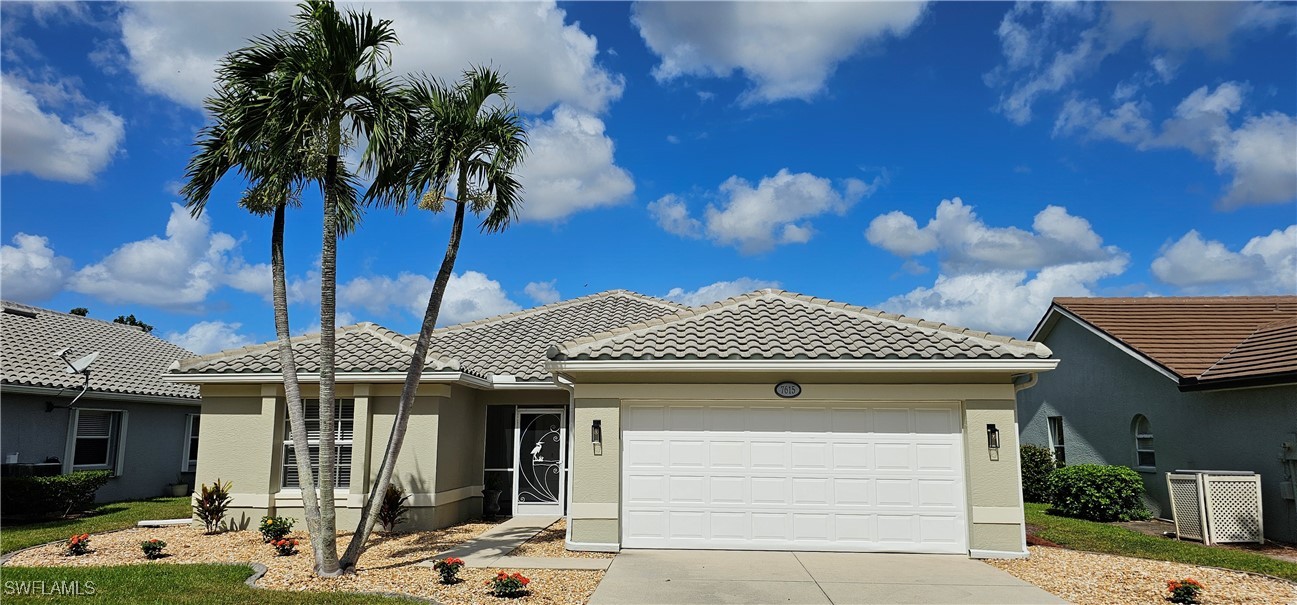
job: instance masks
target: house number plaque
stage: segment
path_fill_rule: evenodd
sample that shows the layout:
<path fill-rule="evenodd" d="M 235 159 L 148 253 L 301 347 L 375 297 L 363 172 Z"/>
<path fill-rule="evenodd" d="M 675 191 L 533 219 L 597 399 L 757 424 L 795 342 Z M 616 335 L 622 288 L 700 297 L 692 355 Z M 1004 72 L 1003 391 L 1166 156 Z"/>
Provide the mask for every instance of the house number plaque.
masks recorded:
<path fill-rule="evenodd" d="M 775 385 L 775 394 L 782 398 L 793 398 L 797 397 L 801 394 L 802 388 L 797 382 L 785 381 Z"/>

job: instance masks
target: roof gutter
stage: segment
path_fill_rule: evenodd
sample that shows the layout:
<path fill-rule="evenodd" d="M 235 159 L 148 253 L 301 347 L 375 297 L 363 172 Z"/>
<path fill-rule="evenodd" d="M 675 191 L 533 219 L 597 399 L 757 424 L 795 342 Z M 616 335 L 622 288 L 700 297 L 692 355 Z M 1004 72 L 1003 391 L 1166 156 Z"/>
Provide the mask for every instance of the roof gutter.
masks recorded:
<path fill-rule="evenodd" d="M 132 402 L 196 406 L 201 404 L 201 397 L 176 397 L 168 396 L 125 393 L 102 391 L 91 389 L 86 392 L 84 398 L 88 399 L 112 401 L 127 401 Z M 57 397 L 67 392 L 67 389 L 30 385 L 11 384 L 7 383 L 0 386 L 0 390 L 6 393 L 18 393 L 50 396 Z"/>
<path fill-rule="evenodd" d="M 1290 384 L 1297 384 L 1297 371 L 1289 371 L 1261 376 L 1257 376 L 1208 380 L 1204 381 L 1194 377 L 1185 378 L 1178 382 L 1178 390 L 1182 392 L 1199 392 L 1203 391 L 1257 388 Z"/>
<path fill-rule="evenodd" d="M 961 360 L 756 360 L 729 359 L 725 360 L 567 360 L 546 362 L 545 367 L 553 374 L 569 372 L 608 372 L 631 371 L 685 372 L 706 371 L 749 372 L 790 371 L 823 372 L 932 372 L 936 371 L 957 372 L 1033 372 L 1053 370 L 1058 364 L 1058 359 Z"/>
<path fill-rule="evenodd" d="M 183 374 L 163 374 L 162 381 L 170 383 L 195 384 L 261 384 L 282 382 L 282 372 L 269 373 Z M 484 389 L 492 389 L 492 382 L 484 378 L 457 371 L 423 372 L 420 383 L 457 383 Z M 337 372 L 334 379 L 339 383 L 403 383 L 405 379 L 405 372 Z M 319 373 L 298 373 L 298 380 L 303 383 L 319 383 Z"/>

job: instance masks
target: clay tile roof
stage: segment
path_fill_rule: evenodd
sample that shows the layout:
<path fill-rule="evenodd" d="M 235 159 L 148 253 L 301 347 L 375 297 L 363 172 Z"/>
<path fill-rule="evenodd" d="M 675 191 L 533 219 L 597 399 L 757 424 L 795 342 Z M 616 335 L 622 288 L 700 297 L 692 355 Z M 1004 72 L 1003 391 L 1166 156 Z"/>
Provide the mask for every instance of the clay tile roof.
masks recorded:
<path fill-rule="evenodd" d="M 802 359 L 841 360 L 894 359 L 963 359 L 1048 358 L 1051 353 L 1044 345 L 889 313 L 784 291 L 760 290 L 721 301 L 570 341 L 550 348 L 549 357 L 555 360 L 608 360 L 753 359 L 776 360 Z"/>
<path fill-rule="evenodd" d="M 414 340 L 376 324 L 366 322 L 337 328 L 335 344 L 335 364 L 337 372 L 404 372 L 415 346 Z M 239 348 L 179 361 L 171 368 L 172 373 L 189 374 L 281 373 L 277 342 L 271 342 Z M 318 333 L 291 339 L 299 372 L 319 372 L 320 339 Z M 432 351 L 426 356 L 425 371 L 461 370 L 460 360 Z"/>
<path fill-rule="evenodd" d="M 84 379 L 81 375 L 66 373 L 67 364 L 54 353 L 69 347 L 68 358 L 73 361 L 97 351 L 99 355 L 90 365 L 89 391 L 167 397 L 194 400 L 199 398 L 198 386 L 166 383 L 160 378 L 175 360 L 192 357 L 193 353 L 132 326 L 103 321 L 3 300 L 3 311 L 0 315 L 0 384 L 71 389 L 70 397 L 82 387 Z"/>
<path fill-rule="evenodd" d="M 1297 296 L 1237 296 L 1229 297 L 1071 298 L 1056 298 L 1053 303 L 1114 338 L 1183 379 L 1204 381 L 1262 376 L 1297 370 Z"/>
<path fill-rule="evenodd" d="M 546 360 L 546 350 L 550 345 L 683 311 L 688 307 L 677 303 L 624 290 L 612 290 L 499 316 L 439 329 L 432 334 L 431 349 L 453 353 L 463 359 L 465 366 L 485 373 L 514 375 L 519 380 L 547 380 L 549 375 L 543 364 Z"/>

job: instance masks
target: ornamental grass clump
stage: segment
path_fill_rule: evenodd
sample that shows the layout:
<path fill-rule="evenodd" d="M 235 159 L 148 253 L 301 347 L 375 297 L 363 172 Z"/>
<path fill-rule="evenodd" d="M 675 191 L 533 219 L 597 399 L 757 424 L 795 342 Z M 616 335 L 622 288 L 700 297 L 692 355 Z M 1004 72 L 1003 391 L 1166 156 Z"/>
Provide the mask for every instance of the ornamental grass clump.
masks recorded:
<path fill-rule="evenodd" d="M 1179 580 L 1172 580 L 1167 582 L 1167 588 L 1170 595 L 1166 598 L 1173 603 L 1192 604 L 1201 603 L 1198 599 L 1199 594 L 1205 587 L 1199 582 L 1192 578 L 1186 578 Z"/>
<path fill-rule="evenodd" d="M 90 553 L 90 538 L 89 534 L 81 534 L 71 536 L 64 548 L 63 552 L 65 556 L 82 556 Z"/>
<path fill-rule="evenodd" d="M 453 557 L 449 557 L 434 562 L 433 567 L 440 575 L 440 582 L 447 585 L 458 583 L 460 580 L 457 575 L 459 571 L 464 565 L 464 560 Z"/>
<path fill-rule="evenodd" d="M 269 543 L 285 538 L 290 534 L 295 520 L 286 517 L 272 516 L 267 515 L 262 517 L 261 523 L 259 529 L 264 542 Z"/>
<path fill-rule="evenodd" d="M 270 543 L 276 552 L 277 556 L 290 556 L 297 553 L 298 540 L 285 538 L 273 541 Z"/>
<path fill-rule="evenodd" d="M 510 574 L 501 570 L 494 579 L 486 581 L 486 584 L 490 586 L 490 591 L 493 596 L 504 598 L 511 598 L 523 596 L 527 593 L 526 586 L 530 583 L 530 579 L 517 572 Z"/>
<path fill-rule="evenodd" d="M 164 556 L 163 551 L 167 545 L 165 541 L 158 539 L 150 539 L 140 543 L 140 547 L 144 555 L 148 559 L 153 560 L 158 559 Z"/>

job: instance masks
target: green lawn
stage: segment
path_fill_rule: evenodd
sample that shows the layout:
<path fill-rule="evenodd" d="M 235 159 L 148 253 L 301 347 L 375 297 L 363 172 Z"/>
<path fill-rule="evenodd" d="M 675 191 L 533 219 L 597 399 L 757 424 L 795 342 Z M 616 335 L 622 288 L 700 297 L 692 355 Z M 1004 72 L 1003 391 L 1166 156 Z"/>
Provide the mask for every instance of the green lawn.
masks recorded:
<path fill-rule="evenodd" d="M 1278 560 L 1257 554 L 1226 548 L 1205 546 L 1196 542 L 1182 541 L 1147 535 L 1118 526 L 1047 514 L 1048 505 L 1028 503 L 1026 507 L 1026 522 L 1041 529 L 1034 533 L 1042 538 L 1072 549 L 1222 568 L 1265 574 L 1297 582 L 1297 564 Z"/>
<path fill-rule="evenodd" d="M 0 567 L 0 598 L 6 605 L 25 603 L 85 603 L 133 605 L 138 604 L 195 604 L 210 605 L 255 603 L 268 605 L 319 604 L 359 605 L 403 603 L 409 600 L 370 595 L 276 591 L 252 588 L 242 583 L 253 573 L 250 567 L 238 565 L 177 565 L 156 564 L 100 567 Z"/>
<path fill-rule="evenodd" d="M 190 500 L 186 497 L 177 497 L 107 503 L 98 506 L 86 516 L 77 519 L 59 520 L 25 524 L 6 524 L 0 528 L 0 554 L 54 541 L 66 539 L 73 534 L 96 533 L 133 527 L 140 520 L 184 518 L 190 516 Z"/>

